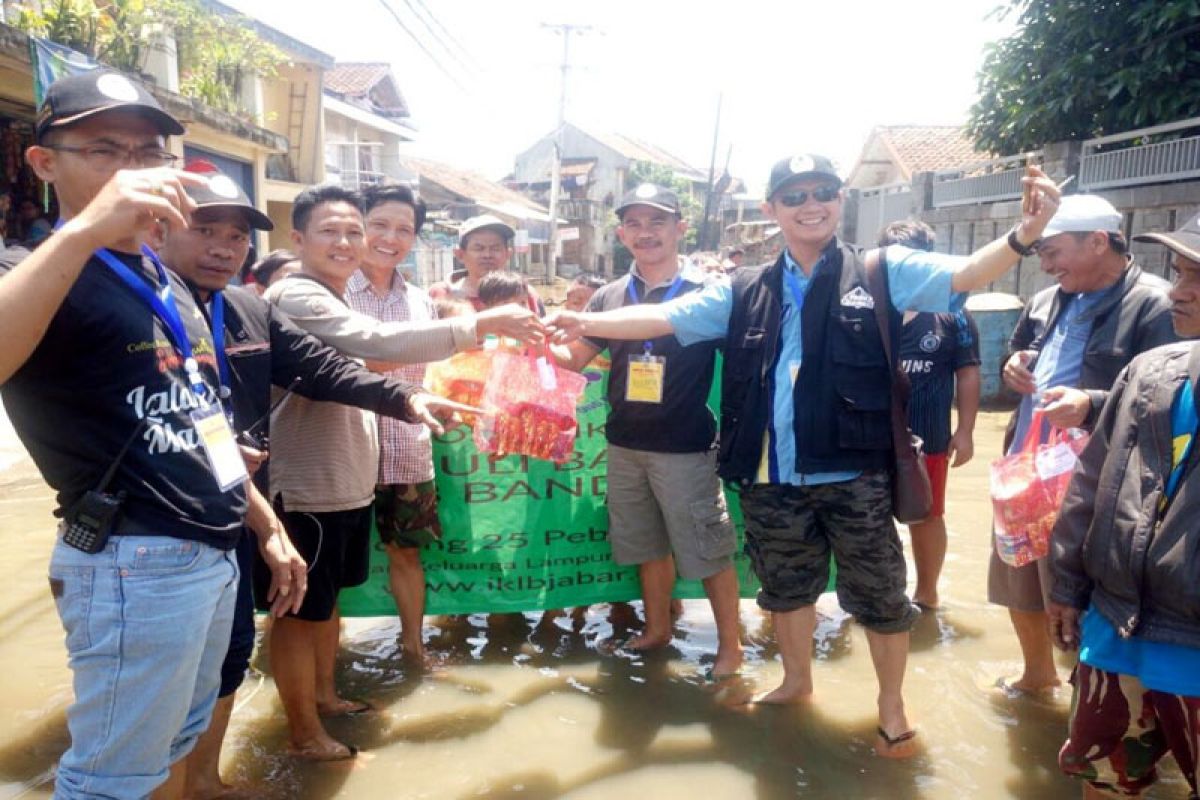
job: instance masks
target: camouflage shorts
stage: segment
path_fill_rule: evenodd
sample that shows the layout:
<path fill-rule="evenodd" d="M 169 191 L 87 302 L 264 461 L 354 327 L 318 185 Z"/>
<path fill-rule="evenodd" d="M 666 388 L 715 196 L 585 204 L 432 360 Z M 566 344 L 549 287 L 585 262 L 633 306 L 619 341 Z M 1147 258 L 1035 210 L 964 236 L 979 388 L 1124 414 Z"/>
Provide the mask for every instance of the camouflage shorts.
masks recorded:
<path fill-rule="evenodd" d="M 440 539 L 442 533 L 438 513 L 436 486 L 434 480 L 415 484 L 381 484 L 376 488 L 374 511 L 381 542 L 403 548 L 416 548 Z"/>
<path fill-rule="evenodd" d="M 1195 797 L 1197 790 L 1197 746 L 1200 741 L 1200 697 L 1186 697 L 1148 689 L 1135 677 L 1101 670 L 1080 662 L 1072 679 L 1074 690 L 1069 725 L 1069 737 L 1059 754 L 1059 765 L 1065 773 L 1088 781 L 1097 788 L 1121 795 L 1138 796 L 1157 779 L 1156 763 L 1169 751 L 1173 754 Z"/>
<path fill-rule="evenodd" d="M 906 568 L 901 544 L 892 519 L 890 477 L 886 471 L 869 471 L 852 480 L 811 486 L 756 485 L 742 493 L 741 501 L 746 527 L 746 552 L 762 585 L 758 598 L 759 605 L 769 611 L 789 611 L 813 604 L 828 584 L 831 552 L 837 563 L 836 590 L 840 604 L 864 626 L 880 633 L 907 632 L 919 614 L 906 596 Z"/>

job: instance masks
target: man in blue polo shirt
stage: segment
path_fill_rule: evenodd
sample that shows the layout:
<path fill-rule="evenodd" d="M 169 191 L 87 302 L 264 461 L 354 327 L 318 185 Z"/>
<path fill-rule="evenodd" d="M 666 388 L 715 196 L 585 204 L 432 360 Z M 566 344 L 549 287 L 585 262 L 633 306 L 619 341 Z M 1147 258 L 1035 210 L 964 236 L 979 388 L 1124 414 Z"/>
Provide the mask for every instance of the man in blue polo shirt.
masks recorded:
<path fill-rule="evenodd" d="M 1087 782 L 1084 797 L 1139 796 L 1156 780 L 1156 763 L 1170 750 L 1195 797 L 1200 781 L 1196 742 L 1200 739 L 1200 582 L 1196 578 L 1196 554 L 1200 548 L 1200 473 L 1196 472 L 1198 419 L 1196 393 L 1200 380 L 1200 345 L 1189 342 L 1163 346 L 1137 356 L 1116 380 L 1074 474 L 1052 537 L 1053 586 L 1048 607 L 1051 632 L 1058 647 L 1079 651 L 1068 738 L 1058 756 L 1061 769 Z M 1165 244 L 1173 253 L 1174 282 L 1169 294 L 1174 333 L 1189 340 L 1200 336 L 1200 214 L 1175 231 L 1144 234 L 1134 238 Z"/>
<path fill-rule="evenodd" d="M 748 551 L 762 585 L 758 604 L 772 613 L 784 667 L 783 684 L 760 700 L 775 703 L 800 701 L 812 695 L 811 644 L 816 622 L 814 603 L 828 581 L 830 552 L 838 558 L 838 599 L 866 628 L 879 685 L 877 753 L 891 758 L 915 754 L 915 734 L 905 714 L 902 694 L 909 630 L 917 615 L 905 594 L 905 564 L 891 514 L 892 435 L 890 417 L 890 385 L 894 370 L 885 358 L 872 295 L 867 286 L 866 255 L 836 240 L 843 199 L 841 180 L 828 157 L 806 154 L 779 161 L 772 170 L 762 211 L 781 228 L 787 246 L 773 265 L 737 270 L 731 283 L 718 284 L 665 304 L 583 315 L 561 313 L 547 322 L 565 339 L 584 334 L 637 339 L 674 333 L 682 344 L 719 340 L 725 345 L 718 474 L 741 487 Z M 945 311 L 956 308 L 959 294 L 988 284 L 1013 266 L 1037 239 L 1057 205 L 1059 191 L 1039 170 L 1025 180 L 1032 188 L 1035 208 L 1008 235 L 963 258 L 891 247 L 882 252 L 890 294 L 892 340 L 899 341 L 900 310 Z"/>

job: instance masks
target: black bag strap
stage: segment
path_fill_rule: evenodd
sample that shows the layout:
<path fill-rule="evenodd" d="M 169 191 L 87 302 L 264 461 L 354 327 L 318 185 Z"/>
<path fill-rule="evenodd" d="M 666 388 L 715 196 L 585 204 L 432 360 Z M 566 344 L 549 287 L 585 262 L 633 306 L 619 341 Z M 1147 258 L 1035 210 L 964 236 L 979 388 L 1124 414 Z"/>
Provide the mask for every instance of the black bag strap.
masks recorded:
<path fill-rule="evenodd" d="M 912 446 L 908 424 L 908 404 L 911 388 L 908 376 L 900 370 L 892 345 L 891 336 L 891 322 L 888 311 L 892 306 L 887 286 L 886 269 L 886 258 L 883 249 L 872 249 L 866 252 L 864 261 L 869 291 L 873 299 L 875 315 L 889 369 L 891 390 L 891 424 L 893 444 L 897 456 L 909 452 Z"/>

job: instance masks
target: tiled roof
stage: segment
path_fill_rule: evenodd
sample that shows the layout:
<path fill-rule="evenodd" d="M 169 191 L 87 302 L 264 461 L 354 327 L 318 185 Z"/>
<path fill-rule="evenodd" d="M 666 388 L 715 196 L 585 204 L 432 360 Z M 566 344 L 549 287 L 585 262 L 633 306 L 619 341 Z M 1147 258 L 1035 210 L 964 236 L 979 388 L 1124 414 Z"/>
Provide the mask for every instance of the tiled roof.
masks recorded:
<path fill-rule="evenodd" d="M 325 90 L 348 96 L 363 96 L 381 80 L 390 75 L 390 65 L 383 63 L 338 63 L 324 73 L 323 84 Z"/>
<path fill-rule="evenodd" d="M 456 168 L 440 162 L 404 157 L 399 160 L 409 171 L 414 172 L 423 180 L 428 180 L 458 195 L 478 202 L 492 204 L 515 204 L 545 213 L 545 208 L 524 195 L 488 179 L 477 173 Z"/>
<path fill-rule="evenodd" d="M 876 127 L 873 133 L 880 136 L 894 155 L 904 178 L 909 180 L 914 173 L 952 168 L 989 159 L 988 154 L 976 152 L 973 142 L 967 136 L 962 126 L 911 126 L 895 125 Z"/>

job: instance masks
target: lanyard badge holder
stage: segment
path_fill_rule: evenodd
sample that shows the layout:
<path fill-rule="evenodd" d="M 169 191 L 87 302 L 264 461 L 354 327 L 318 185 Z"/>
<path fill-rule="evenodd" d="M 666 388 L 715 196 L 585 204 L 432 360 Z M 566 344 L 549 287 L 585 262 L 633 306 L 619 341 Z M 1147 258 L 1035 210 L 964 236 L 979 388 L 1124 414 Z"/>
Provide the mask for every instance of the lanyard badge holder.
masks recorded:
<path fill-rule="evenodd" d="M 625 400 L 632 402 L 662 404 L 665 384 L 666 357 L 653 355 L 653 341 L 647 339 L 643 344 L 643 352 L 639 354 L 631 354 L 628 361 Z M 670 301 L 679 291 L 682 286 L 682 276 L 677 276 L 663 297 L 662 302 Z M 635 280 L 631 275 L 628 285 L 628 295 L 632 304 L 636 306 L 640 302 L 635 285 Z"/>
<path fill-rule="evenodd" d="M 143 245 L 142 252 L 154 265 L 158 278 L 156 291 L 107 249 L 97 250 L 96 254 L 161 320 L 176 351 L 182 360 L 184 372 L 197 406 L 189 415 L 220 491 L 227 491 L 241 484 L 249 478 L 228 418 L 220 400 L 209 401 L 209 389 L 202 377 L 185 328 L 171 291 L 165 268 L 152 250 Z M 213 304 L 213 337 L 221 381 L 219 396 L 227 398 L 229 393 L 224 352 L 223 298 L 216 292 Z"/>

